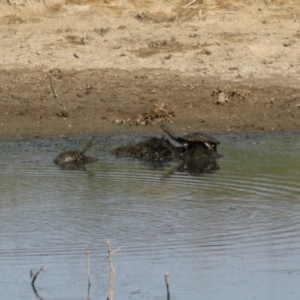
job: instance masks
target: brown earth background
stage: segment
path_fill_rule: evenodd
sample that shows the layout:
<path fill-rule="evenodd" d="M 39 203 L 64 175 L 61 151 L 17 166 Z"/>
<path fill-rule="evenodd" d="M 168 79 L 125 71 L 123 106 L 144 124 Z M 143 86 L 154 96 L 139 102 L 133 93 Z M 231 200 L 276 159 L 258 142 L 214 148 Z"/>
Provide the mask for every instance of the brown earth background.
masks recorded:
<path fill-rule="evenodd" d="M 178 132 L 203 131 L 212 133 L 234 131 L 265 131 L 300 130 L 300 1 L 260 0 L 198 0 L 194 1 L 168 0 L 155 1 L 147 0 L 46 0 L 42 1 L 26 0 L 0 0 L 1 67 L 0 72 L 0 137 L 14 139 L 55 137 L 59 136 L 137 133 L 160 133 L 158 123 L 171 122 L 170 126 Z"/>

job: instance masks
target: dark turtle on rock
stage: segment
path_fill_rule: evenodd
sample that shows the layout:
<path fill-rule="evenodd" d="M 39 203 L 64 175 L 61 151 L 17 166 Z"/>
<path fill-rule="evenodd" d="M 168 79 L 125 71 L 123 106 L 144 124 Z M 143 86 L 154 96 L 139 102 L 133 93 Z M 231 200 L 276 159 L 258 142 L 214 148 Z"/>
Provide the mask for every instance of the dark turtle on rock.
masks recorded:
<path fill-rule="evenodd" d="M 163 124 L 160 126 L 163 131 L 167 134 L 174 140 L 179 143 L 183 145 L 187 150 L 192 147 L 199 144 L 205 147 L 210 150 L 217 152 L 217 145 L 221 143 L 218 140 L 211 136 L 201 132 L 190 133 L 182 136 L 177 136 L 165 125 Z"/>
<path fill-rule="evenodd" d="M 70 166 L 74 165 L 75 166 L 79 166 L 97 161 L 98 159 L 93 157 L 87 156 L 83 154 L 90 149 L 95 143 L 95 140 L 92 140 L 92 141 L 88 143 L 84 149 L 80 151 L 79 150 L 71 151 L 66 151 L 61 153 L 54 159 L 54 163 L 61 166 Z"/>

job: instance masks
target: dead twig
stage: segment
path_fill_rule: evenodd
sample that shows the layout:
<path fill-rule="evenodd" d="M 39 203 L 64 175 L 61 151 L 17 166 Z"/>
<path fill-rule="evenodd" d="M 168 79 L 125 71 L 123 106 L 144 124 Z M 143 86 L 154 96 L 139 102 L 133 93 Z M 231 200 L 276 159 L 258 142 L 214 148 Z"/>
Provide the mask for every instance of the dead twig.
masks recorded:
<path fill-rule="evenodd" d="M 58 96 L 55 89 L 52 77 L 51 72 L 49 74 L 50 82 L 53 94 L 55 98 L 58 98 Z"/>
<path fill-rule="evenodd" d="M 32 286 L 34 292 L 36 297 L 38 298 L 36 299 L 43 300 L 43 299 L 38 293 L 34 286 Z"/>
<path fill-rule="evenodd" d="M 92 286 L 91 285 L 90 276 L 90 265 L 89 252 L 89 248 L 90 247 L 86 246 L 86 250 L 87 266 L 87 273 L 88 283 L 88 287 Z"/>
<path fill-rule="evenodd" d="M 200 9 L 198 15 L 199 19 L 201 19 L 202 15 L 202 9 Z"/>
<path fill-rule="evenodd" d="M 40 272 L 48 268 L 49 266 L 50 265 L 46 266 L 42 266 L 40 269 L 39 268 L 35 274 L 33 274 L 32 270 L 30 274 L 32 278 L 31 285 L 34 286 L 35 281 Z"/>
<path fill-rule="evenodd" d="M 298 18 L 296 14 L 294 14 L 293 17 L 294 22 L 299 23 L 299 22 Z"/>
<path fill-rule="evenodd" d="M 169 283 L 168 280 L 169 272 L 166 272 L 165 276 L 165 280 L 167 292 L 167 300 L 170 300 Z"/>
<path fill-rule="evenodd" d="M 186 8 L 195 3 L 197 0 L 192 0 L 191 2 L 184 6 L 184 8 Z"/>
<path fill-rule="evenodd" d="M 108 256 L 110 273 L 109 271 L 109 284 L 108 295 L 107 300 L 113 300 L 113 283 L 116 272 L 116 268 L 113 264 L 113 259 L 112 261 L 113 256 L 116 252 L 120 250 L 120 248 L 117 249 L 112 251 L 111 248 L 109 240 L 107 240 Z"/>

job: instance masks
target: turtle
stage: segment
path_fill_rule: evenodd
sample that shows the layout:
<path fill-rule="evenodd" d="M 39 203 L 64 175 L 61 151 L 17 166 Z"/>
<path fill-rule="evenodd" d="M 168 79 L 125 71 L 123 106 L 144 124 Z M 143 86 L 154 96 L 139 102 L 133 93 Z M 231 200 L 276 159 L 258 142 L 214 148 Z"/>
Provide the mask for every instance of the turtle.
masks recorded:
<path fill-rule="evenodd" d="M 73 151 L 66 151 L 61 153 L 54 159 L 54 163 L 61 166 L 72 165 L 83 165 L 89 163 L 91 163 L 98 160 L 97 158 L 86 156 L 83 154 L 87 151 L 95 144 L 95 140 L 93 139 L 92 141 L 88 143 L 84 149 L 80 151 L 77 150 Z"/>
<path fill-rule="evenodd" d="M 211 136 L 201 132 L 190 133 L 182 136 L 176 136 L 166 125 L 162 124 L 160 125 L 161 129 L 169 136 L 174 140 L 184 146 L 186 150 L 196 144 L 201 144 L 205 146 L 209 150 L 217 152 L 217 145 L 221 143 L 218 140 Z"/>

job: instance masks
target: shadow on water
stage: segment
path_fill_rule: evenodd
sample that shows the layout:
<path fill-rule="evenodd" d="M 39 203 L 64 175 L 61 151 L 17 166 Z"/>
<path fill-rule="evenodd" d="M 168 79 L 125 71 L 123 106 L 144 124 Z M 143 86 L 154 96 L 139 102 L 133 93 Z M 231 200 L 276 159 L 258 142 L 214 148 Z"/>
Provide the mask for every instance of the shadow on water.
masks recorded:
<path fill-rule="evenodd" d="M 166 299 L 164 275 L 169 270 L 170 292 L 172 299 L 233 299 L 280 299 L 297 300 L 300 292 L 299 281 L 300 249 L 300 162 L 299 158 L 300 138 L 298 133 L 283 134 L 232 134 L 218 137 L 221 142 L 219 150 L 223 157 L 215 160 L 219 167 L 197 165 L 195 174 L 184 167 L 189 161 L 172 159 L 163 165 L 153 166 L 136 159 L 120 159 L 109 152 L 120 145 L 137 144 L 145 139 L 138 136 L 96 137 L 97 142 L 89 151 L 89 156 L 99 158 L 96 162 L 85 167 L 93 176 L 83 172 L 71 172 L 58 168 L 52 161 L 57 154 L 72 149 L 83 149 L 90 139 L 72 139 L 14 142 L 0 142 L 0 255 L 0 299 L 33 299 L 33 292 L 30 285 L 29 270 L 44 265 L 50 265 L 49 269 L 39 275 L 36 290 L 44 300 L 78 300 L 87 298 L 86 261 L 86 245 L 90 247 L 91 279 L 90 299 L 104 298 L 107 293 L 109 269 L 105 242 L 109 238 L 114 246 L 122 248 L 114 258 L 117 269 L 114 286 L 114 299 Z M 210 168 L 212 172 L 196 173 Z M 164 176 L 171 169 L 172 176 Z"/>

